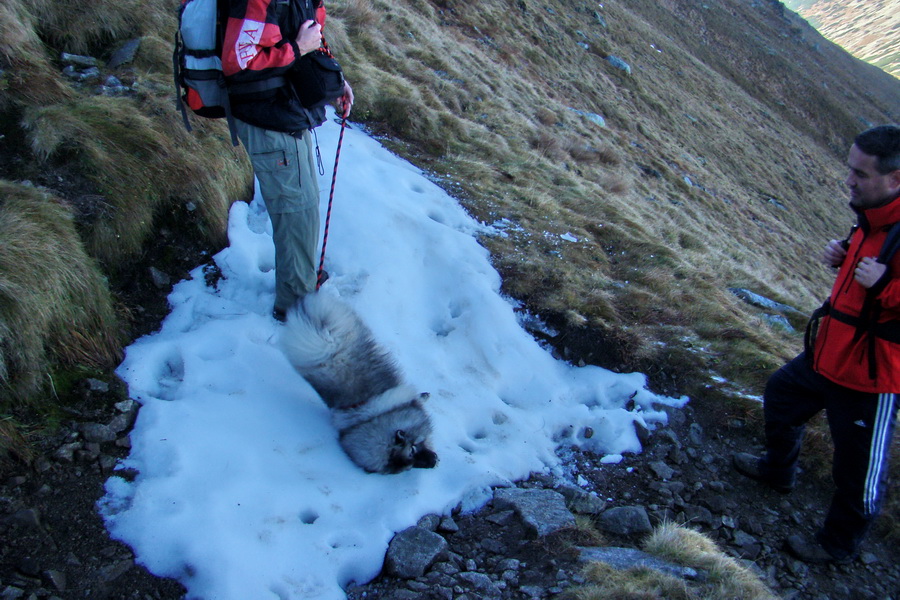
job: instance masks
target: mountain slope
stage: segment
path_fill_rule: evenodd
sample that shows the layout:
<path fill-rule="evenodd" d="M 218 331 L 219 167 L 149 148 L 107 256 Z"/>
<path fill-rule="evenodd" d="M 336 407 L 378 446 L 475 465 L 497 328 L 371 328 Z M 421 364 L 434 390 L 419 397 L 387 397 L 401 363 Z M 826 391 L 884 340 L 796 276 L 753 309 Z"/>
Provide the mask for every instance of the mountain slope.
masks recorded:
<path fill-rule="evenodd" d="M 895 0 L 870 0 L 863 2 L 843 2 L 835 0 L 808 0 L 804 2 L 790 1 L 784 3 L 805 18 L 826 37 L 840 45 L 853 55 L 881 68 L 897 77 L 900 77 L 900 8 Z"/>

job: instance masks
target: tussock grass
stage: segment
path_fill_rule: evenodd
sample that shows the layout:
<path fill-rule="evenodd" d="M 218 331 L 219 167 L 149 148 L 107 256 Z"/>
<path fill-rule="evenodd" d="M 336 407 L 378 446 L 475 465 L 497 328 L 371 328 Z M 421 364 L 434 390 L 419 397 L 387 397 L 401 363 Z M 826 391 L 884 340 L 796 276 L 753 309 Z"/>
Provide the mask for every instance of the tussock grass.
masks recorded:
<path fill-rule="evenodd" d="M 114 305 L 108 279 L 129 268 L 156 234 L 159 221 L 176 224 L 212 248 L 224 245 L 229 203 L 249 196 L 253 176 L 243 149 L 231 147 L 225 122 L 193 119 L 194 133 L 186 132 L 173 103 L 171 76 L 171 43 L 177 3 L 166 0 L 76 2 L 72 0 L 10 0 L 0 5 L 0 133 L 5 149 L 22 151 L 21 161 L 0 161 L 0 216 L 4 242 L 0 250 L 0 415 L 52 396 L 56 374 L 114 367 L 121 349 L 125 309 Z M 94 83 L 79 84 L 62 76 L 61 52 L 87 54 L 99 59 L 102 76 L 107 76 L 103 63 L 120 43 L 137 37 L 142 42 L 133 63 L 119 68 L 115 74 L 133 91 L 115 96 L 98 95 Z M 67 175 L 40 179 L 60 188 L 55 193 L 13 181 L 38 177 L 43 170 Z"/>
<path fill-rule="evenodd" d="M 75 161 L 83 173 L 97 186 L 98 198 L 107 206 L 85 232 L 89 253 L 114 270 L 138 253 L 153 231 L 154 216 L 161 210 L 173 210 L 189 202 L 196 208 L 200 230 L 215 245 L 223 244 L 228 207 L 232 201 L 245 195 L 250 182 L 245 156 L 236 150 L 218 143 L 204 148 L 203 140 L 217 135 L 216 130 L 200 124 L 198 135 L 191 135 L 174 119 L 161 120 L 151 115 L 163 108 L 163 99 L 148 97 L 141 104 L 131 99 L 112 97 L 84 97 L 72 102 L 27 110 L 23 119 L 32 150 L 39 159 Z"/>
<path fill-rule="evenodd" d="M 11 403 L 26 402 L 48 383 L 54 364 L 72 366 L 77 365 L 107 368 L 114 366 L 120 358 L 121 337 L 118 320 L 105 279 L 95 263 L 87 254 L 75 229 L 72 214 L 61 201 L 44 190 L 0 180 L 0 237 L 4 242 L 0 247 L 0 385 L 3 392 L 0 407 L 8 411 Z"/>
<path fill-rule="evenodd" d="M 44 105 L 66 99 L 72 95 L 71 91 L 64 85 L 51 63 L 51 58 L 47 49 L 38 36 L 35 29 L 35 19 L 23 3 L 16 0 L 10 0 L 0 5 L 0 67 L 4 67 L 0 78 L 0 110 L 7 110 L 10 104 Z"/>
<path fill-rule="evenodd" d="M 610 598 L 629 600 L 718 600 L 726 598 L 734 600 L 773 600 L 778 598 L 753 572 L 722 552 L 711 539 L 696 531 L 672 524 L 664 524 L 657 528 L 643 544 L 643 549 L 649 553 L 676 564 L 708 572 L 708 578 L 699 582 L 690 582 L 647 568 L 642 567 L 619 571 L 605 564 L 596 562 L 588 565 L 584 572 L 589 583 L 567 592 L 564 597 L 574 600 L 604 600 Z"/>
<path fill-rule="evenodd" d="M 31 464 L 34 457 L 34 453 L 29 446 L 26 440 L 10 419 L 0 419 L 0 473 L 6 472 L 6 468 L 18 463 Z"/>
<path fill-rule="evenodd" d="M 34 18 L 36 32 L 47 45 L 60 51 L 79 54 L 98 54 L 108 52 L 108 46 L 116 41 L 140 36 L 147 32 L 160 32 L 162 28 L 174 26 L 173 14 L 178 3 L 170 0 L 97 0 L 90 2 L 81 2 L 77 0 L 10 0 L 22 4 Z"/>

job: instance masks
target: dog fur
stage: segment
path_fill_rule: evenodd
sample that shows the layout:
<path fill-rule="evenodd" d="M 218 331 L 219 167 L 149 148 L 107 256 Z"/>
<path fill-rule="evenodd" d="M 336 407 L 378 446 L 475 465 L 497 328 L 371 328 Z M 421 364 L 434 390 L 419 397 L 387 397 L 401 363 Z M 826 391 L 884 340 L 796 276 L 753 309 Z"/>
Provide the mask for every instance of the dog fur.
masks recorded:
<path fill-rule="evenodd" d="M 376 343 L 370 330 L 348 306 L 335 298 L 316 292 L 305 296 L 288 312 L 284 330 L 280 339 L 281 346 L 289 361 L 317 392 L 332 411 L 333 421 L 340 434 L 340 443 L 350 458 L 365 471 L 377 473 L 397 473 L 410 468 L 433 468 L 438 460 L 430 445 L 431 422 L 422 405 L 428 394 L 420 394 L 403 382 L 398 368 L 385 349 Z"/>

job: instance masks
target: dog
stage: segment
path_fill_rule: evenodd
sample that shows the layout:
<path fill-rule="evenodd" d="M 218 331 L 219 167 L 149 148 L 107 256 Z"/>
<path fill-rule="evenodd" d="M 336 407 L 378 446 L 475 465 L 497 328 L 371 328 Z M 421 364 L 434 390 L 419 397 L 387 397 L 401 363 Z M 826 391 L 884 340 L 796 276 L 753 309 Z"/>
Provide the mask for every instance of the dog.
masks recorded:
<path fill-rule="evenodd" d="M 371 473 L 394 474 L 413 468 L 433 468 L 437 462 L 437 454 L 431 449 L 430 436 L 433 428 L 422 403 L 429 397 L 427 393 L 420 394 L 402 380 L 398 367 L 385 349 L 375 342 L 372 332 L 352 309 L 335 298 L 315 292 L 303 297 L 289 310 L 280 340 L 281 348 L 291 364 L 315 390 L 332 412 L 332 419 L 339 432 L 340 443 L 345 452 L 358 466 Z"/>

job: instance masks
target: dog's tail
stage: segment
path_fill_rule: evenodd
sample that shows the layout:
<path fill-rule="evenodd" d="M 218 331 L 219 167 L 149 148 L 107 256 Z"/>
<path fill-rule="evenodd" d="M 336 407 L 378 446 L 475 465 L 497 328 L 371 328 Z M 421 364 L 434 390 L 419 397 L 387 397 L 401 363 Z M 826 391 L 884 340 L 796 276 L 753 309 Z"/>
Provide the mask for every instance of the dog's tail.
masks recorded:
<path fill-rule="evenodd" d="M 401 380 L 398 370 L 383 348 L 376 344 L 369 329 L 349 306 L 330 296 L 317 292 L 305 296 L 289 311 L 280 341 L 282 349 L 291 363 L 331 408 L 340 408 L 355 405 L 399 385 Z"/>
<path fill-rule="evenodd" d="M 280 338 L 281 346 L 292 365 L 304 375 L 311 370 L 320 368 L 331 361 L 349 341 L 358 335 L 358 319 L 348 306 L 334 298 L 329 298 L 319 292 L 306 295 L 288 311 L 284 329 Z"/>

